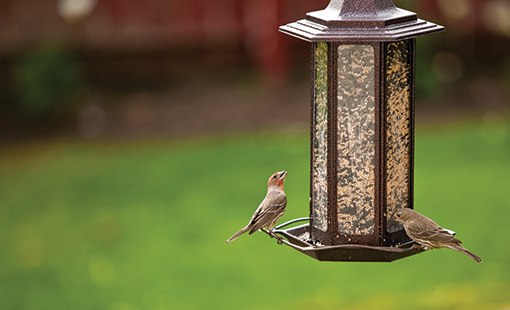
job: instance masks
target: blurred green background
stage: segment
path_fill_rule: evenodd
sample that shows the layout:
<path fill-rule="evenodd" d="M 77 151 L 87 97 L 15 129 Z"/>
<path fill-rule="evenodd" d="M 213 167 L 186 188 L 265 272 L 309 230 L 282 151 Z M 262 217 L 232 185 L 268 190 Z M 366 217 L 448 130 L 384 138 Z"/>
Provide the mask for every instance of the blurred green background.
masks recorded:
<path fill-rule="evenodd" d="M 394 1 L 398 6 L 418 12 L 419 17 L 447 26 L 447 32 L 417 39 L 416 105 L 415 208 L 456 233 L 466 247 L 485 261 L 480 265 L 463 255 L 447 249 L 430 251 L 391 263 L 320 263 L 257 232 L 225 245 L 225 240 L 245 225 L 266 193 L 266 180 L 274 171 L 289 170 L 285 188 L 289 203 L 283 221 L 308 215 L 309 179 L 309 44 L 277 33 L 277 26 L 303 18 L 306 12 L 324 8 L 329 1 L 249 1 L 167 1 L 161 0 L 127 1 L 102 0 L 10 1 L 0 3 L 0 222 L 0 309 L 97 309 L 120 310 L 217 309 L 510 309 L 510 249 L 508 245 L 510 209 L 510 120 L 508 116 L 510 72 L 510 2 L 505 0 L 480 0 Z M 273 20 L 265 15 L 277 11 Z"/>
<path fill-rule="evenodd" d="M 318 262 L 286 246 L 281 246 L 264 234 L 244 235 L 233 243 L 225 244 L 227 238 L 245 225 L 265 194 L 267 177 L 274 171 L 285 169 L 290 171 L 286 184 L 288 210 L 282 221 L 308 215 L 308 132 L 269 132 L 164 142 L 125 143 L 49 142 L 1 148 L 0 153 L 0 302 L 4 309 L 315 309 L 504 309 L 510 306 L 510 250 L 508 246 L 510 204 L 507 195 L 510 184 L 510 128 L 506 119 L 489 122 L 471 121 L 453 126 L 417 129 L 415 180 L 415 208 L 456 232 L 467 248 L 482 257 L 485 262 L 478 264 L 460 253 L 445 249 L 431 251 L 390 263 L 336 263 Z"/>

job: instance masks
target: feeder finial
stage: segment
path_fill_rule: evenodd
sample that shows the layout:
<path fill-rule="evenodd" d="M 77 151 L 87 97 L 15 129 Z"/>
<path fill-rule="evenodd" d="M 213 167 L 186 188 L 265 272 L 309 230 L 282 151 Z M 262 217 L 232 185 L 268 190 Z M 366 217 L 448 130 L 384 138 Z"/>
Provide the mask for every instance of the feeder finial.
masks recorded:
<path fill-rule="evenodd" d="M 368 0 L 364 1 L 354 0 L 332 0 L 326 9 L 326 10 L 331 11 L 338 12 L 340 17 L 359 16 L 375 16 L 379 15 L 383 12 L 393 11 L 395 13 L 397 12 L 397 8 L 391 0 Z"/>

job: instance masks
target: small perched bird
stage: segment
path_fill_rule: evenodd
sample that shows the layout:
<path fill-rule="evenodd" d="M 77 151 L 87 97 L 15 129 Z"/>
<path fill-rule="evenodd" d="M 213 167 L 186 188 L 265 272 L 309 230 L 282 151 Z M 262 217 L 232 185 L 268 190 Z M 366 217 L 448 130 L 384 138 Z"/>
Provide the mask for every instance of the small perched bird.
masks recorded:
<path fill-rule="evenodd" d="M 230 242 L 234 240 L 242 234 L 248 231 L 251 234 L 260 229 L 267 228 L 269 234 L 276 237 L 271 231 L 271 230 L 284 214 L 286 208 L 287 200 L 286 196 L 283 190 L 284 182 L 287 175 L 287 171 L 281 171 L 273 174 L 268 181 L 268 190 L 266 196 L 257 209 L 250 220 L 249 224 L 229 238 L 226 242 Z"/>
<path fill-rule="evenodd" d="M 408 236 L 426 250 L 433 249 L 437 249 L 446 247 L 463 253 L 470 257 L 477 262 L 481 262 L 483 260 L 460 245 L 462 242 L 454 237 L 454 232 L 442 228 L 432 220 L 425 216 L 409 208 L 402 208 L 395 213 L 393 220 L 402 223 Z"/>

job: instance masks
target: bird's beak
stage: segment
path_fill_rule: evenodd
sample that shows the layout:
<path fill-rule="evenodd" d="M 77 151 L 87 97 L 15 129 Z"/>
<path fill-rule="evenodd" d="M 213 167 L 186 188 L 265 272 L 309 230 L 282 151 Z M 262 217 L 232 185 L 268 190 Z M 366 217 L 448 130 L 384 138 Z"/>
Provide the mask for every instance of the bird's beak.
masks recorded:
<path fill-rule="evenodd" d="M 279 179 L 284 180 L 286 177 L 288 172 L 284 171 L 280 172 L 280 174 Z"/>

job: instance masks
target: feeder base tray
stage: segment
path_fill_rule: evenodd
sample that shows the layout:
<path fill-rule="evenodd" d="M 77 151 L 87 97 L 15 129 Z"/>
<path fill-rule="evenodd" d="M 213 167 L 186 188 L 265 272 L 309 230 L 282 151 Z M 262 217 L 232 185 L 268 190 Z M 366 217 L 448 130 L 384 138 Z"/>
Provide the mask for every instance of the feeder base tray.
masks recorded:
<path fill-rule="evenodd" d="M 415 243 L 411 242 L 397 247 L 372 246 L 353 244 L 349 244 L 330 246 L 313 245 L 299 237 L 310 233 L 310 225 L 308 224 L 298 226 L 283 230 L 278 228 L 286 226 L 293 222 L 305 219 L 299 219 L 277 226 L 274 233 L 285 238 L 282 243 L 291 247 L 311 257 L 320 261 L 347 261 L 370 262 L 390 262 L 423 252 L 422 248 L 410 247 Z"/>

